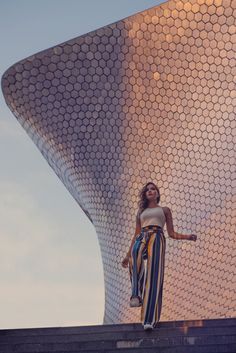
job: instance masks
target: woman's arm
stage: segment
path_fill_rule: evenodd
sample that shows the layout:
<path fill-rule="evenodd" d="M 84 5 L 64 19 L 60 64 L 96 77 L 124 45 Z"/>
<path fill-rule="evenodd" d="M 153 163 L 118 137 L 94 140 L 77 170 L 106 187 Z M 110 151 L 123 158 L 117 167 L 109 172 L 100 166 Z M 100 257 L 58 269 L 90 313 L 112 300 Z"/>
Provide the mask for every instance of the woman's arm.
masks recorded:
<path fill-rule="evenodd" d="M 130 256 L 132 247 L 135 241 L 137 235 L 140 233 L 141 229 L 141 224 L 139 215 L 139 211 L 138 210 L 136 217 L 136 226 L 135 233 L 133 237 L 128 251 L 127 254 L 128 255 Z"/>
<path fill-rule="evenodd" d="M 141 229 L 141 224 L 139 215 L 139 211 L 138 210 L 136 217 L 136 226 L 135 233 L 131 241 L 131 243 L 128 251 L 125 257 L 122 262 L 122 266 L 125 267 L 129 266 L 128 265 L 129 258 L 131 254 L 132 247 L 135 241 L 137 235 L 140 233 Z"/>
<path fill-rule="evenodd" d="M 171 211 L 169 207 L 163 207 L 163 209 L 166 219 L 166 223 L 168 235 L 172 238 L 178 240 L 191 240 L 196 241 L 197 237 L 195 234 L 185 234 L 179 233 L 174 231 L 173 220 Z"/>

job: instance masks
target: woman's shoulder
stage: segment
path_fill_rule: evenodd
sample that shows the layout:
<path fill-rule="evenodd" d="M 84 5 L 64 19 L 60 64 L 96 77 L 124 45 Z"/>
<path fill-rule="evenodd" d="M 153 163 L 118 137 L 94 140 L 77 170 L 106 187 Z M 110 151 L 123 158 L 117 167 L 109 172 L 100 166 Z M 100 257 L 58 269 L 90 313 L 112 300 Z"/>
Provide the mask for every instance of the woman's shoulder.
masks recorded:
<path fill-rule="evenodd" d="M 142 210 L 139 206 L 139 208 L 137 210 L 136 214 L 139 215 L 141 214 Z"/>
<path fill-rule="evenodd" d="M 140 206 L 137 210 L 136 215 L 137 217 L 141 217 L 140 216 L 143 211 L 143 210 Z"/>
<path fill-rule="evenodd" d="M 163 211 L 165 215 L 170 213 L 171 212 L 169 207 L 167 206 L 162 206 Z"/>
<path fill-rule="evenodd" d="M 167 207 L 163 207 L 163 211 L 165 216 L 166 222 L 172 221 L 172 213 L 170 208 L 166 206 Z"/>

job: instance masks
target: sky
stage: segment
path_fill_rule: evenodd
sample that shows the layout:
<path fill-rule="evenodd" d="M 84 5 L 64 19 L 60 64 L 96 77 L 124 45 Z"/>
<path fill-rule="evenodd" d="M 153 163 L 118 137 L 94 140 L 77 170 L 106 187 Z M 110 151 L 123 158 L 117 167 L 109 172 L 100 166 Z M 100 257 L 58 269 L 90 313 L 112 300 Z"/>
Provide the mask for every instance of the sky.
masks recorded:
<path fill-rule="evenodd" d="M 13 328 L 48 327 L 94 325 L 103 323 L 104 303 L 104 283 L 101 257 L 95 229 L 79 206 L 63 185 L 6 105 L 1 91 L 0 94 L 0 243 L 0 329 Z M 159 0 L 40 0 L 0 0 L 0 76 L 16 62 L 40 51 L 51 47 L 159 4 Z"/>

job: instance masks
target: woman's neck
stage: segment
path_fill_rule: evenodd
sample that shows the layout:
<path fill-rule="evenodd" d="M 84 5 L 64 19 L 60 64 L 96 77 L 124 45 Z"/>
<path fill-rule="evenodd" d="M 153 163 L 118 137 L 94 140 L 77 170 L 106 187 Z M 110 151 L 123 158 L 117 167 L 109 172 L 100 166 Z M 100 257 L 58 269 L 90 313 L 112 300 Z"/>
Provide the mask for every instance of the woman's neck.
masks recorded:
<path fill-rule="evenodd" d="M 149 202 L 148 206 L 147 207 L 151 208 L 160 206 L 154 201 L 152 202 L 153 201 Z"/>

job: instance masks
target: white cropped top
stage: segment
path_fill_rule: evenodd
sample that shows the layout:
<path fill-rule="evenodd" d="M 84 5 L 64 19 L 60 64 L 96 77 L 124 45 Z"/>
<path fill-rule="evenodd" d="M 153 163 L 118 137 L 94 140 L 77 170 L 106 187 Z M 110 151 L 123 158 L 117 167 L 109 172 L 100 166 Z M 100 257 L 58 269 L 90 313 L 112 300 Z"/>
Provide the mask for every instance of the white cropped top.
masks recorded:
<path fill-rule="evenodd" d="M 141 213 L 140 217 L 141 227 L 144 227 L 150 225 L 158 225 L 162 227 L 163 228 L 165 224 L 166 220 L 164 212 L 162 208 L 163 207 L 158 206 L 158 207 L 151 208 L 147 208 Z"/>

